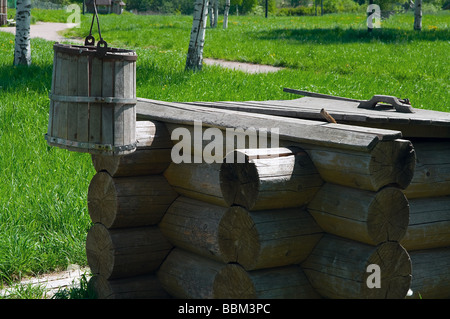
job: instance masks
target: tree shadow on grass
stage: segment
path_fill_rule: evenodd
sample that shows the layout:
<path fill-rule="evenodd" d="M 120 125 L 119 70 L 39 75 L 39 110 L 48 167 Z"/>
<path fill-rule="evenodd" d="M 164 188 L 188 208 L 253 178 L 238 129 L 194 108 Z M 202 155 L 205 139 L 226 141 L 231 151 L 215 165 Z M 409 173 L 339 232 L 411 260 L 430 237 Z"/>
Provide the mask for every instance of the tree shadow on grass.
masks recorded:
<path fill-rule="evenodd" d="M 249 32 L 249 36 L 261 40 L 268 40 L 272 41 L 279 40 L 284 40 L 293 44 L 298 44 L 298 42 L 305 42 L 323 44 L 352 43 L 369 43 L 375 41 L 386 43 L 401 43 L 415 41 L 449 41 L 450 37 L 450 30 L 436 29 L 418 31 L 412 30 L 401 30 L 390 28 L 385 28 L 373 29 L 371 33 L 366 29 L 360 29 L 336 27 L 332 28 L 305 29 L 301 28 L 291 29 L 278 29 L 256 32 Z"/>

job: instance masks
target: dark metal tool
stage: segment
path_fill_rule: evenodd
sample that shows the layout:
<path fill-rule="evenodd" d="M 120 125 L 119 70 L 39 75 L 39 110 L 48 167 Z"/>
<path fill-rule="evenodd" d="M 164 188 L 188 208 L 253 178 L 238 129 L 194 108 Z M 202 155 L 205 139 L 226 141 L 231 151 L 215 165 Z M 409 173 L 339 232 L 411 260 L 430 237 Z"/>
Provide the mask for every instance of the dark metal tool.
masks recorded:
<path fill-rule="evenodd" d="M 284 88 L 283 91 L 288 93 L 292 93 L 306 96 L 320 98 L 337 100 L 355 102 L 359 103 L 358 108 L 373 109 L 380 103 L 386 103 L 381 106 L 389 106 L 395 108 L 396 112 L 409 113 L 414 113 L 414 110 L 410 103 L 409 99 L 400 99 L 396 97 L 392 96 L 382 95 L 375 95 L 369 100 L 359 100 L 348 98 L 329 95 L 287 88 Z"/>

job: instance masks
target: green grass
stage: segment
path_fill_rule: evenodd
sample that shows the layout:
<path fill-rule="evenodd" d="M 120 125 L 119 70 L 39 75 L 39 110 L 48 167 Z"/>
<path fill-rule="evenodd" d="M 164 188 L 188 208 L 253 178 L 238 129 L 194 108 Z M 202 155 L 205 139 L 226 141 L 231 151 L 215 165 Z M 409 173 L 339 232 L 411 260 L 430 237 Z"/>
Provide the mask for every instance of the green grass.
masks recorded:
<path fill-rule="evenodd" d="M 185 72 L 184 67 L 193 17 L 179 16 L 135 16 L 131 14 L 100 16 L 103 36 L 110 46 L 133 48 L 138 52 L 137 73 L 137 96 L 170 101 L 186 101 L 291 99 L 299 97 L 282 92 L 283 86 L 356 98 L 369 98 L 375 94 L 388 94 L 410 99 L 414 107 L 450 112 L 449 97 L 449 13 L 441 13 L 434 15 L 424 15 L 423 32 L 413 32 L 413 15 L 395 16 L 382 23 L 382 28 L 369 34 L 366 30 L 364 16 L 342 14 L 319 17 L 230 17 L 229 30 L 223 30 L 221 20 L 217 29 L 207 28 L 204 56 L 224 59 L 284 66 L 285 70 L 275 73 L 253 75 L 205 65 L 202 72 Z M 91 224 L 86 203 L 88 185 L 94 173 L 89 155 L 48 147 L 44 139 L 47 127 L 53 56 L 52 43 L 37 39 L 31 40 L 33 65 L 29 68 L 13 67 L 14 36 L 1 32 L 0 37 L 0 227 L 0 286 L 24 276 L 66 268 L 71 263 L 86 265 L 85 248 L 86 233 Z M 64 16 L 60 11 L 32 11 L 37 20 L 62 22 Z M 69 31 L 69 36 L 84 37 L 88 32 L 92 15 L 82 16 L 82 28 Z"/>

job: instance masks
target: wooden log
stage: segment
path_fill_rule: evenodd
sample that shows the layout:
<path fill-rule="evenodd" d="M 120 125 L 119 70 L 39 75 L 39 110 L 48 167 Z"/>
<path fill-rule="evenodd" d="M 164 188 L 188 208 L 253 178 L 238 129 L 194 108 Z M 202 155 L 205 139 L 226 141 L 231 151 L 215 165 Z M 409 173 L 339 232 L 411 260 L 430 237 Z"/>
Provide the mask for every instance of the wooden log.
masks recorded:
<path fill-rule="evenodd" d="M 416 151 L 416 167 L 414 175 L 410 185 L 405 189 L 405 193 L 408 199 L 416 198 L 450 196 L 450 142 L 448 140 L 433 140 L 435 141 L 425 140 L 413 141 L 414 147 Z"/>
<path fill-rule="evenodd" d="M 263 149 L 250 149 L 236 150 L 228 154 L 220 170 L 220 183 L 224 199 L 228 205 L 237 205 L 242 206 L 249 210 L 273 209 L 302 206 L 307 204 L 314 196 L 322 185 L 323 181 L 314 166 L 306 152 L 297 148 L 268 148 Z"/>
<path fill-rule="evenodd" d="M 164 259 L 172 248 L 172 245 L 166 240 L 157 226 L 141 227 L 108 230 L 104 225 L 97 223 L 92 226 L 87 235 L 86 244 L 86 251 L 88 263 L 92 273 L 101 275 L 106 279 L 112 279 L 130 277 L 155 272 L 161 264 Z"/>
<path fill-rule="evenodd" d="M 405 237 L 402 239 L 401 243 L 408 251 L 441 247 L 450 246 L 450 196 L 434 198 L 419 198 L 409 200 L 410 210 L 410 220 Z"/>
<path fill-rule="evenodd" d="M 234 131 L 252 131 L 249 135 L 257 137 L 267 135 L 268 130 L 278 129 L 279 146 L 298 146 L 307 152 L 323 179 L 329 182 L 359 188 L 376 191 L 389 184 L 395 184 L 404 189 L 409 185 L 413 176 L 415 161 L 415 155 L 413 147 L 409 141 L 401 140 L 401 132 L 368 128 L 315 121 L 307 121 L 298 119 L 228 110 L 224 110 L 188 104 L 139 99 L 137 104 L 138 112 L 138 118 L 159 120 L 164 122 L 171 134 L 178 128 L 188 130 L 184 133 L 192 139 L 186 145 L 197 153 L 199 159 L 205 158 L 205 143 L 202 132 L 210 128 L 216 129 L 222 132 L 219 136 L 227 138 L 227 132 Z M 242 147 L 237 145 L 231 149 L 242 148 L 248 148 L 246 144 L 255 144 L 248 142 Z M 202 123 L 201 128 L 195 132 L 195 123 Z M 213 155 L 211 159 L 216 161 L 221 156 Z M 271 140 L 265 147 L 273 147 Z"/>
<path fill-rule="evenodd" d="M 239 206 L 227 208 L 214 205 L 183 197 L 179 197 L 168 209 L 159 226 L 165 237 L 175 246 L 224 263 L 237 262 L 247 270 L 269 268 L 297 264 L 305 260 L 321 237 L 322 232 L 313 219 L 304 209 L 296 208 L 250 212 Z"/>
<path fill-rule="evenodd" d="M 223 130 L 237 128 L 245 130 L 255 128 L 258 133 L 263 129 L 266 133 L 268 128 L 279 128 L 279 138 L 292 142 L 313 145 L 317 145 L 339 149 L 345 149 L 366 152 L 371 150 L 378 142 L 397 139 L 401 137 L 401 132 L 388 130 L 360 128 L 356 126 L 342 125 L 338 124 L 269 115 L 218 109 L 185 103 L 176 103 L 139 98 L 136 106 L 139 119 L 151 119 L 179 125 L 193 125 L 195 121 L 202 122 L 204 127 L 215 127 Z"/>
<path fill-rule="evenodd" d="M 162 287 L 155 273 L 143 275 L 111 280 L 106 279 L 100 275 L 96 275 L 91 277 L 88 283 L 88 288 L 95 293 L 98 299 L 169 299 L 171 297 Z"/>
<path fill-rule="evenodd" d="M 413 146 L 410 141 L 398 139 L 394 141 L 379 142 L 370 152 L 365 153 L 343 150 L 337 151 L 333 149 L 316 146 L 306 145 L 300 145 L 308 154 L 324 181 L 350 187 L 373 191 L 377 191 L 387 185 L 394 185 L 404 190 L 409 185 L 413 177 L 415 166 L 415 154 Z M 279 142 L 282 147 L 287 142 Z"/>
<path fill-rule="evenodd" d="M 171 162 L 170 152 L 173 145 L 168 132 L 164 124 L 156 121 L 136 121 L 136 130 L 137 146 L 136 151 L 128 155 L 120 156 L 91 155 L 93 165 L 97 172 L 104 170 L 114 177 L 135 176 L 155 174 L 159 174 L 164 172 Z"/>
<path fill-rule="evenodd" d="M 103 224 L 108 228 L 131 227 L 151 225 L 157 224 L 168 208 L 178 195 L 170 186 L 162 175 L 155 175 L 128 177 L 111 177 L 107 172 L 101 171 L 92 178 L 88 191 L 88 208 L 91 219 L 94 223 L 98 222 Z"/>
<path fill-rule="evenodd" d="M 430 249 L 414 251 L 410 252 L 410 256 L 412 264 L 413 272 L 411 287 L 413 293 L 411 298 L 432 299 L 450 299 L 450 277 L 449 273 L 450 257 L 450 247 L 446 247 L 444 248 Z"/>
<path fill-rule="evenodd" d="M 377 192 L 362 190 L 326 183 L 319 191 L 312 201 L 308 204 L 308 210 L 322 229 L 326 232 L 372 245 L 376 245 L 388 241 L 399 241 L 405 236 L 409 221 L 409 207 L 407 199 L 400 189 L 392 187 L 386 187 Z"/>
<path fill-rule="evenodd" d="M 158 272 L 158 277 L 165 290 L 175 298 L 192 299 L 256 299 L 269 298 L 273 299 L 298 298 L 305 298 L 309 299 L 318 297 L 317 293 L 312 289 L 306 277 L 299 266 L 292 266 L 247 272 L 239 264 L 225 264 L 176 248 L 171 252 L 162 265 Z"/>
<path fill-rule="evenodd" d="M 403 247 L 396 242 L 387 242 L 377 246 L 373 246 L 327 234 L 323 236 L 308 258 L 301 265 L 312 285 L 322 297 L 334 299 L 356 299 L 405 298 L 410 286 L 412 270 L 409 255 Z M 369 277 L 374 271 L 368 271 L 368 266 L 373 264 L 378 265 L 380 270 L 380 287 L 369 288 L 367 284 Z"/>
<path fill-rule="evenodd" d="M 173 163 L 165 170 L 164 175 L 168 182 L 177 193 L 184 196 L 220 206 L 228 206 L 223 197 L 220 185 L 220 178 L 219 176 L 221 163 L 181 163 L 177 164 Z"/>

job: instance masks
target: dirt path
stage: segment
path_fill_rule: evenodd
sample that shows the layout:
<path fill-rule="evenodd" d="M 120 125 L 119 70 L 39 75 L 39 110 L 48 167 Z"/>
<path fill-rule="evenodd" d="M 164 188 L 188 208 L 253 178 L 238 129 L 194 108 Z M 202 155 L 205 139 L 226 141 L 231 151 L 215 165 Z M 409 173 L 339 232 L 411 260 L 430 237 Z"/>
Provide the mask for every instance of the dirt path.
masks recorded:
<path fill-rule="evenodd" d="M 69 28 L 73 28 L 76 24 L 72 23 L 50 23 L 38 22 L 35 24 L 31 25 L 31 38 L 42 38 L 49 41 L 62 42 L 70 42 L 82 45 L 83 41 L 79 39 L 71 39 L 63 37 L 59 33 L 64 30 Z M 271 65 L 263 65 L 247 63 L 206 58 L 203 60 L 205 65 L 219 65 L 226 68 L 237 70 L 253 74 L 258 73 L 276 72 L 284 68 L 269 66 Z M 7 27 L 3 28 L 0 28 L 0 31 L 7 32 L 15 34 L 15 27 Z"/>
<path fill-rule="evenodd" d="M 78 43 L 81 43 L 82 41 L 78 39 L 72 39 L 66 38 L 60 35 L 59 32 L 69 28 L 73 27 L 77 24 L 71 23 L 51 23 L 37 22 L 36 24 L 32 24 L 30 28 L 31 38 L 41 38 L 50 41 L 60 42 L 67 41 Z M 5 27 L 0 29 L 0 31 L 7 32 L 15 34 L 16 27 Z"/>

